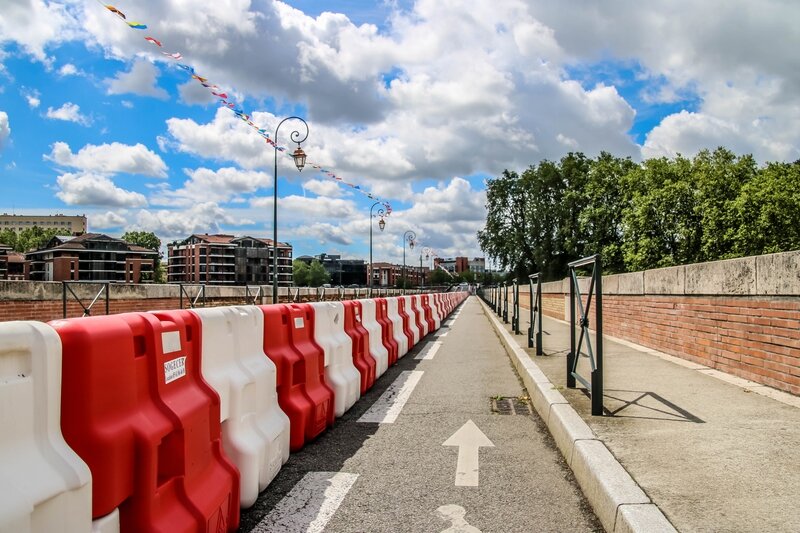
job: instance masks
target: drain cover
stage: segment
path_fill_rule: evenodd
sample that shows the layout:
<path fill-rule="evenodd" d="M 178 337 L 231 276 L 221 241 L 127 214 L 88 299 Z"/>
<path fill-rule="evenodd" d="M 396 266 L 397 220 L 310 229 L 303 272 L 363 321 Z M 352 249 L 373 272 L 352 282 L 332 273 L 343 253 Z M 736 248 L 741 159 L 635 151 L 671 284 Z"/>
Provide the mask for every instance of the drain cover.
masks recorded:
<path fill-rule="evenodd" d="M 491 408 L 493 413 L 504 415 L 532 415 L 532 410 L 528 397 L 493 397 L 491 400 Z"/>

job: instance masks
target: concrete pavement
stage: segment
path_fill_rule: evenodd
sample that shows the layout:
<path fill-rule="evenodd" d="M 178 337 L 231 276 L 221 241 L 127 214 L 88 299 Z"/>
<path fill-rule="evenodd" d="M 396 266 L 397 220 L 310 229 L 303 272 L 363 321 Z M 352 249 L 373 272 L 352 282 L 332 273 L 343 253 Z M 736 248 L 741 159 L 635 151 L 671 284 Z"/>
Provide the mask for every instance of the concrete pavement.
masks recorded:
<path fill-rule="evenodd" d="M 656 353 L 651 350 L 606 338 L 604 342 L 605 417 L 591 417 L 589 397 L 580 389 L 566 389 L 566 354 L 569 349 L 569 331 L 567 323 L 544 317 L 543 356 L 536 357 L 527 347 L 526 335 L 511 335 L 509 325 L 503 325 L 486 305 L 485 310 L 506 342 L 531 385 L 535 405 L 547 423 L 564 453 L 569 454 L 575 474 L 607 529 L 652 531 L 655 523 L 667 529 L 657 510 L 679 531 L 772 532 L 792 532 L 800 530 L 800 405 L 796 397 L 763 390 L 743 380 L 721 376 L 705 367 Z M 628 493 L 623 496 L 632 500 L 630 505 L 620 505 L 618 488 L 598 486 L 592 479 L 601 467 L 582 461 L 593 446 L 598 457 L 604 453 L 601 447 L 611 451 L 607 459 L 618 462 L 625 470 L 614 475 L 628 474 L 652 504 L 647 513 L 654 522 L 632 520 L 618 513 L 626 508 L 638 512 L 647 507 L 633 504 L 639 495 Z M 527 309 L 522 314 L 521 331 L 528 330 Z"/>
<path fill-rule="evenodd" d="M 322 436 L 291 457 L 272 484 L 262 494 L 257 504 L 243 515 L 241 531 L 423 532 L 461 532 L 602 531 L 602 526 L 592 512 L 544 424 L 531 410 L 522 386 L 477 299 L 471 297 L 435 335 L 430 335 L 381 377 L 374 388 Z M 401 408 L 387 407 L 397 398 L 408 399 Z M 470 441 L 474 426 L 483 436 Z M 466 435 L 462 449 L 458 445 L 458 435 Z M 470 457 L 477 458 L 477 465 L 470 466 Z M 384 419 L 383 423 L 362 421 Z"/>

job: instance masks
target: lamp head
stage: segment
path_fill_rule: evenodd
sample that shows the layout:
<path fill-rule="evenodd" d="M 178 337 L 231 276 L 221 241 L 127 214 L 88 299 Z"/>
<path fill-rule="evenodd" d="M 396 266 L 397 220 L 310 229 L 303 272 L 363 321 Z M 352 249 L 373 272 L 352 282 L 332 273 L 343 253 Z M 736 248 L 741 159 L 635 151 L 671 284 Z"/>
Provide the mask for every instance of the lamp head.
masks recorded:
<path fill-rule="evenodd" d="M 386 223 L 384 219 L 382 218 L 381 217 L 378 224 L 380 230 L 383 231 L 386 225 Z"/>
<path fill-rule="evenodd" d="M 302 171 L 305 165 L 306 161 L 306 155 L 298 143 L 297 149 L 293 152 L 292 156 L 298 171 Z"/>

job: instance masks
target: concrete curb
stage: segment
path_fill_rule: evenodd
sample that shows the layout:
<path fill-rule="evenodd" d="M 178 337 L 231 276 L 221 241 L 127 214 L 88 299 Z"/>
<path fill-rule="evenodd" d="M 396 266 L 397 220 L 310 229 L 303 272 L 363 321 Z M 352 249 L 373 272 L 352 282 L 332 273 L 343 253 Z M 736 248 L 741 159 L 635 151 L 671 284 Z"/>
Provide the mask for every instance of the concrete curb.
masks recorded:
<path fill-rule="evenodd" d="M 572 469 L 583 492 L 607 532 L 612 533 L 630 533 L 673 532 L 677 531 L 658 508 L 642 490 L 630 475 L 538 367 L 525 351 L 521 348 L 484 301 L 478 298 L 486 315 L 495 329 L 529 393 L 533 405 L 553 436 L 559 449 Z"/>

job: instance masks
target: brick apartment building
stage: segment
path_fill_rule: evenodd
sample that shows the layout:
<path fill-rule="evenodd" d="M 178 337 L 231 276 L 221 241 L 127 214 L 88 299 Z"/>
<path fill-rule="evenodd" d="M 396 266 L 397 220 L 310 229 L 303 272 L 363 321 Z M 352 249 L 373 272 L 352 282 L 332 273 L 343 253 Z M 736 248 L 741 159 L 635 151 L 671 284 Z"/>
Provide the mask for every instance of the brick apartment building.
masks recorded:
<path fill-rule="evenodd" d="M 28 279 L 29 271 L 29 262 L 25 260 L 25 255 L 14 251 L 10 246 L 0 243 L 0 280 L 24 280 Z"/>
<path fill-rule="evenodd" d="M 457 274 L 469 271 L 482 274 L 486 271 L 485 266 L 485 258 L 477 258 L 469 259 L 468 257 L 440 258 L 436 257 L 434 260 L 435 265 L 440 266 L 449 272 Z"/>
<path fill-rule="evenodd" d="M 26 254 L 25 258 L 29 264 L 29 279 L 33 281 L 83 281 L 106 282 L 139 283 L 152 280 L 155 260 L 159 252 L 130 244 L 125 241 L 102 234 L 86 233 L 77 237 L 65 236 L 54 236 L 44 247 Z"/>
<path fill-rule="evenodd" d="M 373 287 L 395 287 L 403 275 L 403 266 L 399 265 L 382 262 L 377 262 L 372 264 Z M 430 270 L 427 266 L 421 268 L 417 266 L 406 265 L 406 277 L 412 287 L 416 287 L 424 285 L 430 274 Z"/>
<path fill-rule="evenodd" d="M 272 283 L 273 275 L 273 240 L 247 236 L 239 237 L 222 234 L 195 234 L 183 240 L 171 243 L 167 245 L 168 255 L 167 278 L 168 283 L 194 283 L 214 285 L 268 285 Z M 292 282 L 292 246 L 287 243 L 278 243 L 278 283 L 282 286 L 290 286 Z"/>
<path fill-rule="evenodd" d="M 342 259 L 341 255 L 324 253 L 314 256 L 301 256 L 296 258 L 310 265 L 314 260 L 318 260 L 330 275 L 331 284 L 344 286 L 357 285 L 361 286 L 367 284 L 367 263 L 361 259 Z"/>

